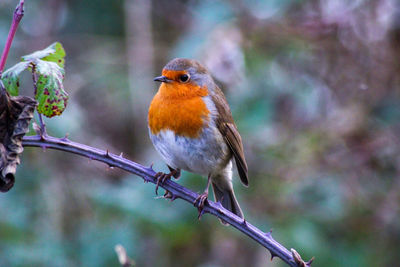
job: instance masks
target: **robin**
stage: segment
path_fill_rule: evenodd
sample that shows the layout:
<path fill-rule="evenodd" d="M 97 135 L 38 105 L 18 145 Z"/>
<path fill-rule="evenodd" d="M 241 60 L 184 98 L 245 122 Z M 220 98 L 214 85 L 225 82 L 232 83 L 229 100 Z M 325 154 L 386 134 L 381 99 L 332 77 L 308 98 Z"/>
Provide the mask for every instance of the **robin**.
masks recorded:
<path fill-rule="evenodd" d="M 248 169 L 244 155 L 241 137 L 233 120 L 229 106 L 222 91 L 215 83 L 208 70 L 197 61 L 189 59 L 177 58 L 170 61 L 162 70 L 162 76 L 156 77 L 153 81 L 162 82 L 150 105 L 148 116 L 149 134 L 153 144 L 166 163 L 170 171 L 169 173 L 157 173 L 157 185 L 172 177 L 179 178 L 181 170 L 208 176 L 207 186 L 204 191 L 194 202 L 201 212 L 208 197 L 208 189 L 211 183 L 215 200 L 221 202 L 221 205 L 243 219 L 243 214 L 235 196 L 232 183 L 232 161 L 234 157 L 241 181 L 244 185 L 248 187 Z"/>

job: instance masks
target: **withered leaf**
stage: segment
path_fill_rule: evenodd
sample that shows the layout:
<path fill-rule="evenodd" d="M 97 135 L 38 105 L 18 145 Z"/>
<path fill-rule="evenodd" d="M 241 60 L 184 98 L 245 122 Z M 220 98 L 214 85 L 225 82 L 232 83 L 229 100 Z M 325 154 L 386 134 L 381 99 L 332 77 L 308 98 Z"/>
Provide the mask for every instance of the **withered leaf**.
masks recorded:
<path fill-rule="evenodd" d="M 11 97 L 5 88 L 2 82 L 0 80 L 0 192 L 7 192 L 14 186 L 16 168 L 20 161 L 19 157 L 23 150 L 22 141 L 23 136 L 28 132 L 30 120 L 33 118 L 33 114 L 37 103 L 33 98 L 25 96 Z"/>

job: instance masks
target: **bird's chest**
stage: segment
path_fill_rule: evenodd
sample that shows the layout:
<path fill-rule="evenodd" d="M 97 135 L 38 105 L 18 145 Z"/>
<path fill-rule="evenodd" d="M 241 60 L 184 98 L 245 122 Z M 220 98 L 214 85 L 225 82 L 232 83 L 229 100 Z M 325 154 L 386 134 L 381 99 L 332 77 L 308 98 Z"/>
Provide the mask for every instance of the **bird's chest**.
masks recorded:
<path fill-rule="evenodd" d="M 209 111 L 202 97 L 180 98 L 165 98 L 157 94 L 150 105 L 148 117 L 149 128 L 152 134 L 156 135 L 165 130 L 171 130 L 176 134 L 182 136 L 193 138 L 199 137 L 203 127 L 209 123 Z"/>
<path fill-rule="evenodd" d="M 208 174 L 217 171 L 227 164 L 230 159 L 229 150 L 217 128 L 215 127 L 205 127 L 198 137 L 194 138 L 178 135 L 171 130 L 161 130 L 158 134 L 154 135 L 150 132 L 151 139 L 156 149 L 167 163 L 169 165 L 174 168 L 178 168 L 201 174 Z"/>
<path fill-rule="evenodd" d="M 167 164 L 174 168 L 178 168 L 201 174 L 208 174 L 218 170 L 218 169 L 227 164 L 231 157 L 229 150 L 221 134 L 217 128 L 213 119 L 215 115 L 215 107 L 208 97 L 195 97 L 187 99 L 164 99 L 157 93 L 150 106 L 148 118 L 150 137 L 155 147 Z"/>

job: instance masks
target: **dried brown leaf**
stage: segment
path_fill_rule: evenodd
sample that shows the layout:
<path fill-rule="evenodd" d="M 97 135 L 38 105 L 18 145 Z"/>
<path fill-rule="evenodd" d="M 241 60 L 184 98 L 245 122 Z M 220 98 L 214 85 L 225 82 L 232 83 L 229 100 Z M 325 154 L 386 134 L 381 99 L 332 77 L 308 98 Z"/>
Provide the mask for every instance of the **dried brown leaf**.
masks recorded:
<path fill-rule="evenodd" d="M 11 97 L 4 87 L 3 83 L 0 80 L 0 192 L 7 192 L 14 186 L 16 168 L 20 161 L 19 155 L 23 152 L 22 141 L 23 136 L 28 132 L 30 120 L 33 118 L 33 114 L 37 103 L 33 98 L 25 96 Z"/>

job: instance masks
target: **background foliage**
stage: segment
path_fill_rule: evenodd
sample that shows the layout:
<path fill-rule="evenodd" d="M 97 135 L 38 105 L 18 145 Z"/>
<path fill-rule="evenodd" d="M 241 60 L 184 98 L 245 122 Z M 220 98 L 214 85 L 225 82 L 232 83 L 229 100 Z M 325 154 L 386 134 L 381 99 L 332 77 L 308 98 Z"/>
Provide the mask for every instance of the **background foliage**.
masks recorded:
<path fill-rule="evenodd" d="M 156 169 L 167 170 L 149 142 L 146 123 L 147 108 L 158 86 L 151 79 L 159 74 L 164 64 L 174 57 L 196 58 L 206 64 L 224 90 L 243 138 L 250 172 L 250 187 L 246 189 L 235 178 L 235 189 L 247 219 L 262 229 L 273 229 L 274 236 L 286 246 L 297 248 L 304 258 L 316 257 L 316 266 L 395 266 L 399 263 L 400 229 L 400 148 L 399 144 L 400 98 L 399 52 L 400 38 L 400 6 L 397 0 L 336 0 L 192 1 L 100 0 L 90 1 L 39 0 L 26 2 L 25 14 L 13 45 L 7 67 L 17 63 L 21 56 L 46 47 L 55 41 L 61 41 L 67 53 L 65 87 L 70 96 L 68 107 L 62 116 L 46 120 L 49 132 L 60 137 L 69 132 L 70 139 L 117 153 L 123 152 L 126 157 L 144 164 L 155 163 Z M 118 266 L 113 247 L 120 242 L 140 266 L 283 266 L 279 260 L 270 261 L 267 251 L 231 228 L 221 226 L 216 219 L 206 215 L 198 222 L 196 209 L 179 201 L 172 203 L 155 197 L 153 186 L 143 184 L 142 180 L 98 163 L 61 152 L 27 148 L 17 175 L 16 185 L 9 193 L 0 195 L 0 266 Z M 2 0 L 0 4 L 0 39 L 4 44 L 16 1 Z M 203 189 L 206 180 L 185 172 L 179 182 L 198 191 Z M 20 93 L 33 95 L 33 88 L 22 87 Z"/>

